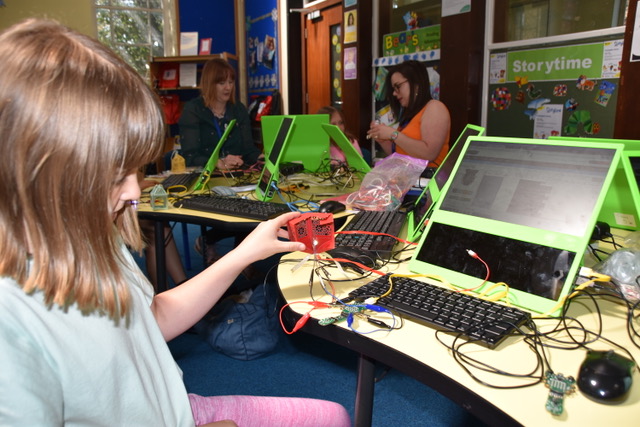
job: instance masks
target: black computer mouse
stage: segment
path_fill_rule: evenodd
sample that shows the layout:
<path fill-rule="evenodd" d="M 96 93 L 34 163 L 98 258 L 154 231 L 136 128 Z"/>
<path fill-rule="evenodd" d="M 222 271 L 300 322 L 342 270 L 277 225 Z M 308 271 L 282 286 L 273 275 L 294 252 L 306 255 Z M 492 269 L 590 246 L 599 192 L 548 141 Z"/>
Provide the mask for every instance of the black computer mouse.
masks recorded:
<path fill-rule="evenodd" d="M 632 373 L 636 363 L 610 350 L 608 351 L 588 351 L 586 358 L 582 363 L 577 378 L 577 387 L 588 397 L 602 403 L 618 403 L 623 401 L 627 396 L 632 384 Z"/>
<path fill-rule="evenodd" d="M 335 201 L 330 200 L 323 203 L 319 206 L 319 212 L 324 213 L 336 213 L 341 212 L 346 210 L 346 206 L 342 203 Z"/>

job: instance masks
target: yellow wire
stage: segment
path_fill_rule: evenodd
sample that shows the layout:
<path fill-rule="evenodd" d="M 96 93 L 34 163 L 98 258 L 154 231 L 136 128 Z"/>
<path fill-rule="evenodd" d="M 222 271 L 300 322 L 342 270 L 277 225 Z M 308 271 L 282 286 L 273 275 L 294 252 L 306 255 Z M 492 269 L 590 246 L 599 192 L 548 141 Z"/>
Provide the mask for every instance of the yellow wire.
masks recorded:
<path fill-rule="evenodd" d="M 562 297 L 554 307 L 542 315 L 544 317 L 548 317 L 550 316 L 559 309 L 565 304 L 566 300 L 574 297 L 579 294 L 579 292 L 590 286 L 596 282 L 608 282 L 612 279 L 608 276 L 598 273 L 593 272 L 591 279 L 583 283 L 576 287 L 574 291 L 570 295 L 566 295 Z"/>
<path fill-rule="evenodd" d="M 481 293 L 476 296 L 484 300 L 491 301 L 498 301 L 503 299 L 508 304 L 510 304 L 508 300 L 509 289 L 509 285 L 504 282 L 497 282 L 489 287 Z M 494 294 L 488 295 L 491 291 L 497 288 L 504 288 L 503 290 Z"/>

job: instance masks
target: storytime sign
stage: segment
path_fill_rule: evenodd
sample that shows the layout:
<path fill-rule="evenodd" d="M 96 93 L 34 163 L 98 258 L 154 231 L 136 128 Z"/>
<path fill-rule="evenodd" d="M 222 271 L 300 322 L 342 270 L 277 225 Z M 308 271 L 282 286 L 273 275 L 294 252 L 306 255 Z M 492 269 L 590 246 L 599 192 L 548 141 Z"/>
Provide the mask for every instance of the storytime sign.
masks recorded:
<path fill-rule="evenodd" d="M 574 80 L 581 76 L 591 79 L 599 79 L 613 72 L 611 77 L 615 77 L 615 70 L 619 72 L 620 62 L 614 58 L 621 57 L 622 45 L 622 40 L 613 42 L 588 44 L 542 49 L 517 51 L 509 52 L 506 56 L 507 80 L 512 82 L 525 78 L 529 81 L 545 81 Z"/>

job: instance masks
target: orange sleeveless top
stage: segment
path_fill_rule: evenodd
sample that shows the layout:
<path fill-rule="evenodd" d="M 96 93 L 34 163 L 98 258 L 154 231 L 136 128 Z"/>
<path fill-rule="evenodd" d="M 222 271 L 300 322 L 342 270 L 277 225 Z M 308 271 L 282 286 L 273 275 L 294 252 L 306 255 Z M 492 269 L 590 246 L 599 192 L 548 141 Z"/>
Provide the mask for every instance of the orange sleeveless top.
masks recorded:
<path fill-rule="evenodd" d="M 425 105 L 409 122 L 400 132 L 413 139 L 422 140 L 421 127 L 421 120 L 427 105 Z M 435 165 L 440 165 L 448 153 L 449 147 L 449 135 L 443 145 L 438 156 L 434 159 L 428 161 L 435 163 Z M 401 154 L 408 155 L 406 151 L 402 149 L 399 145 L 396 144 L 395 151 Z"/>

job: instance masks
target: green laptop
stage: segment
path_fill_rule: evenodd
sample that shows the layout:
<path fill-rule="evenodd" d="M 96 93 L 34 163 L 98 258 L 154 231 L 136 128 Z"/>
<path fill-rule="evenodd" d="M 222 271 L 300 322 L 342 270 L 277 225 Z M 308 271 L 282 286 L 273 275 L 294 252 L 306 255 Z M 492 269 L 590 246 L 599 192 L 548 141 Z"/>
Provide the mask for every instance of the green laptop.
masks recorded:
<path fill-rule="evenodd" d="M 620 164 L 604 201 L 598 220 L 605 222 L 612 227 L 632 230 L 636 230 L 640 229 L 640 206 L 636 198 L 637 188 L 637 184 L 635 176 L 623 167 L 624 161 Z M 640 141 L 636 140 L 607 139 L 595 138 L 565 137 L 550 137 L 549 140 L 566 141 L 583 141 L 599 143 L 620 143 L 624 145 L 624 152 L 630 151 L 640 151 Z"/>
<path fill-rule="evenodd" d="M 269 150 L 265 150 L 265 163 L 255 190 L 255 194 L 258 199 L 264 201 L 268 201 L 272 200 L 277 190 L 277 186 L 279 177 L 279 169 L 282 158 L 290 142 L 295 126 L 296 119 L 291 117 L 279 117 L 278 131 L 271 142 Z"/>
<path fill-rule="evenodd" d="M 232 119 L 227 125 L 217 144 L 214 148 L 208 160 L 200 174 L 194 179 L 190 178 L 197 173 L 193 173 L 178 174 L 187 176 L 189 181 L 186 185 L 188 191 L 199 191 L 205 187 L 216 167 L 217 162 L 219 158 L 219 154 L 222 147 L 228 138 L 236 123 L 236 119 Z M 167 189 L 173 185 L 167 183 L 167 179 L 163 183 Z M 180 187 L 183 187 L 183 184 L 179 184 Z"/>
<path fill-rule="evenodd" d="M 227 125 L 222 135 L 198 178 L 194 184 L 192 191 L 197 191 L 203 189 L 209 180 L 213 171 L 215 170 L 219 157 L 220 152 L 222 147 L 228 138 L 236 123 L 236 119 L 232 119 Z"/>
<path fill-rule="evenodd" d="M 302 163 L 305 170 L 309 172 L 321 172 L 330 170 L 330 161 L 329 138 L 327 134 L 321 130 L 321 124 L 330 122 L 329 114 L 309 114 L 305 115 L 280 115 L 264 116 L 260 119 L 265 153 L 271 151 L 272 145 L 279 130 L 282 119 L 286 117 L 295 119 L 295 124 L 288 145 L 281 158 L 281 163 Z"/>
<path fill-rule="evenodd" d="M 322 123 L 322 128 L 336 144 L 344 154 L 347 163 L 350 167 L 363 175 L 369 172 L 371 168 L 347 137 L 337 125 Z"/>
<path fill-rule="evenodd" d="M 421 194 L 409 210 L 407 216 L 407 239 L 413 242 L 417 241 L 421 236 L 434 204 L 438 199 L 443 188 L 449 178 L 467 139 L 472 136 L 480 136 L 484 134 L 485 128 L 471 124 L 467 124 L 457 139 L 450 147 L 449 152 L 428 183 Z"/>
<path fill-rule="evenodd" d="M 557 313 L 574 283 L 606 194 L 622 156 L 622 145 L 576 141 L 553 141 L 519 138 L 469 137 L 451 176 L 444 187 L 409 265 L 410 270 L 416 273 L 438 275 L 456 287 L 492 294 L 506 290 L 491 288 L 498 283 L 506 283 L 509 287 L 506 299 L 513 305 L 538 313 Z"/>

